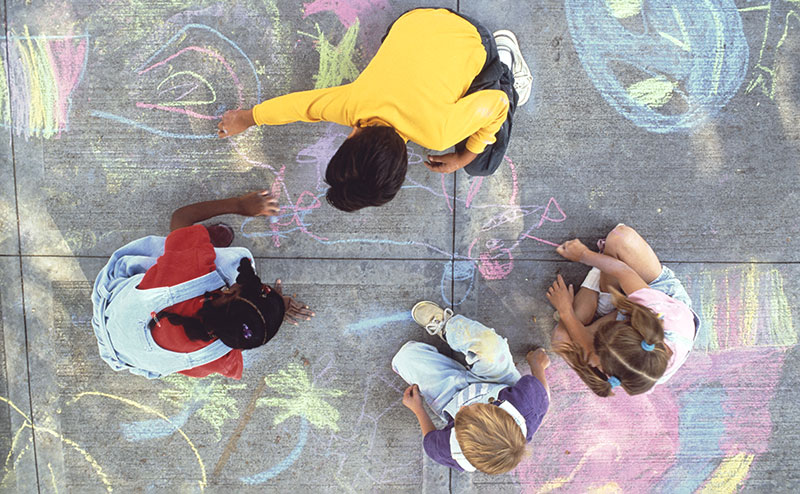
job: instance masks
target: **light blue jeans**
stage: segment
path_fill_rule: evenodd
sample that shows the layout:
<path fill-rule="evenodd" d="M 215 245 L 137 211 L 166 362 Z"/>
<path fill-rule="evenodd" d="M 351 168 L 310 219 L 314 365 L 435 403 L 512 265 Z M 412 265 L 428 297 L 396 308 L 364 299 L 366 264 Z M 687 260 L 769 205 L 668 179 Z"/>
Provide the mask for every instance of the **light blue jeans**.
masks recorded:
<path fill-rule="evenodd" d="M 412 340 L 403 345 L 392 360 L 392 369 L 410 385 L 417 384 L 423 397 L 434 412 L 441 417 L 446 418 L 442 411 L 458 392 L 472 384 L 479 383 L 501 384 L 512 387 L 521 377 L 515 366 L 506 339 L 500 336 L 492 328 L 457 314 L 446 323 L 445 337 L 450 347 L 455 351 L 463 353 L 470 368 L 465 367 L 455 360 L 439 353 L 434 346 Z"/>

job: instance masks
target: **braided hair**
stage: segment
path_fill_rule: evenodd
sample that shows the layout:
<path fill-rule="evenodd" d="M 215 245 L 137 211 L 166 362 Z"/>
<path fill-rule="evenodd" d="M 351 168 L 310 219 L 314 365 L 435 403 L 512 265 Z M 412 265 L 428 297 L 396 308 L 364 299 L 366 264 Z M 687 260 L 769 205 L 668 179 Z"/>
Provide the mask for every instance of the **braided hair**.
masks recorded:
<path fill-rule="evenodd" d="M 149 324 L 149 329 L 153 329 L 158 319 L 165 318 L 173 325 L 182 326 L 187 337 L 192 340 L 209 341 L 218 338 L 226 345 L 235 349 L 249 349 L 263 345 L 275 336 L 283 320 L 285 309 L 283 298 L 268 286 L 263 284 L 255 273 L 250 258 L 242 258 L 237 269 L 239 273 L 235 281 L 241 288 L 240 296 L 224 305 L 218 306 L 212 303 L 212 298 L 208 292 L 202 307 L 195 316 L 183 316 L 167 311 L 160 311 Z"/>

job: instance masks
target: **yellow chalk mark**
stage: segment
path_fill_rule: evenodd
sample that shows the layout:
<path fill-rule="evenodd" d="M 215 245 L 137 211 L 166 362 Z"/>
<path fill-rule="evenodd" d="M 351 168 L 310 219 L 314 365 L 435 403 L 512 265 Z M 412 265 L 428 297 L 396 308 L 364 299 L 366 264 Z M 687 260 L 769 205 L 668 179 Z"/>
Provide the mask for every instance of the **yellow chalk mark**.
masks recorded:
<path fill-rule="evenodd" d="M 230 384 L 221 378 L 214 376 L 203 379 L 196 379 L 177 374 L 165 377 L 161 380 L 171 385 L 175 389 L 164 389 L 159 394 L 160 398 L 170 402 L 179 408 L 190 406 L 190 402 L 203 404 L 196 414 L 214 428 L 217 440 L 221 440 L 221 427 L 228 418 L 239 418 L 238 402 L 228 395 L 229 391 L 246 388 L 246 384 Z"/>
<path fill-rule="evenodd" d="M 704 327 L 708 334 L 708 341 L 707 350 L 711 351 L 715 351 L 719 349 L 719 340 L 716 317 L 716 280 L 708 273 L 703 273 L 704 280 L 701 291 L 702 317 L 705 322 Z"/>
<path fill-rule="evenodd" d="M 641 0 L 605 0 L 613 16 L 618 19 L 622 19 L 631 17 L 637 15 L 641 12 L 642 2 Z"/>
<path fill-rule="evenodd" d="M 712 94 L 717 96 L 721 73 L 724 56 L 725 46 L 724 31 L 722 22 L 718 10 L 711 4 L 709 0 L 704 0 L 705 6 L 711 14 L 715 24 L 716 32 L 716 43 L 714 69 L 712 75 Z"/>
<path fill-rule="evenodd" d="M 317 40 L 317 50 L 319 54 L 319 69 L 315 77 L 315 89 L 326 88 L 342 84 L 346 80 L 351 81 L 358 77 L 359 71 L 352 59 L 358 34 L 360 22 L 357 20 L 348 28 L 341 41 L 335 48 L 316 24 L 317 36 L 301 32 L 298 33 Z"/>
<path fill-rule="evenodd" d="M 776 269 L 771 269 L 769 273 L 770 295 L 771 304 L 770 319 L 770 332 L 775 345 L 786 347 L 796 345 L 798 342 L 797 334 L 793 326 L 793 320 L 790 306 L 783 287 L 783 278 L 780 272 Z"/>
<path fill-rule="evenodd" d="M 5 64 L 3 57 L 0 55 L 0 124 L 11 124 L 10 101 Z"/>
<path fill-rule="evenodd" d="M 196 447 L 182 429 L 170 421 L 168 417 L 154 409 L 148 406 L 140 404 L 132 400 L 122 397 L 98 391 L 80 392 L 71 400 L 67 404 L 76 402 L 85 396 L 100 396 L 118 401 L 156 416 L 160 418 L 175 427 L 176 431 L 180 434 L 193 451 L 201 471 L 201 479 L 198 483 L 201 491 L 206 487 L 207 481 L 205 465 Z"/>
<path fill-rule="evenodd" d="M 37 52 L 36 61 L 39 67 L 41 76 L 43 77 L 42 84 L 43 95 L 42 100 L 43 104 L 42 113 L 45 124 L 43 131 L 48 137 L 56 132 L 60 125 L 57 106 L 58 92 L 58 88 L 54 71 L 52 57 L 47 40 L 40 38 L 36 38 L 36 44 Z"/>
<path fill-rule="evenodd" d="M 616 453 L 615 461 L 619 460 L 620 456 L 619 446 L 611 444 L 596 444 L 590 448 L 584 453 L 576 466 L 575 466 L 567 477 L 559 477 L 549 481 L 542 486 L 537 492 L 537 494 L 546 494 L 562 487 L 572 481 L 578 472 L 582 469 L 584 465 L 595 451 L 601 449 L 609 447 L 616 449 Z"/>
<path fill-rule="evenodd" d="M 23 455 L 28 452 L 32 443 L 32 439 L 30 437 L 24 448 L 18 453 L 17 457 L 11 465 L 10 467 L 6 464 L 4 476 L 0 482 L 0 487 L 4 487 L 6 484 L 12 473 L 14 473 Z M 10 457 L 14 451 L 13 447 L 9 452 Z M 24 425 L 23 428 L 27 428 Z"/>
<path fill-rule="evenodd" d="M 623 492 L 619 485 L 615 482 L 612 481 L 607 483 L 602 486 L 589 488 L 586 493 L 593 494 L 610 494 L 619 493 Z"/>
<path fill-rule="evenodd" d="M 713 473 L 711 477 L 699 492 L 702 494 L 732 494 L 738 491 L 748 474 L 755 455 L 743 453 L 740 453 L 732 457 L 726 457 Z"/>
<path fill-rule="evenodd" d="M 0 395 L 0 400 L 8 405 L 15 411 L 24 418 L 25 421 L 21 427 L 29 428 L 33 431 L 37 431 L 51 435 L 57 438 L 63 443 L 68 445 L 81 454 L 94 470 L 106 488 L 107 492 L 112 492 L 112 487 L 108 479 L 107 475 L 103 472 L 102 468 L 93 457 L 78 444 L 59 433 L 51 429 L 35 425 L 31 421 L 29 417 L 10 400 Z M 23 451 L 20 456 L 25 452 Z"/>
<path fill-rule="evenodd" d="M 663 32 L 659 32 L 659 35 L 663 37 L 677 46 L 685 51 L 689 52 L 690 50 L 686 43 L 685 43 L 671 35 Z"/>
<path fill-rule="evenodd" d="M 739 339 L 739 343 L 744 346 L 755 346 L 757 329 L 757 321 L 760 295 L 759 291 L 758 274 L 755 264 L 751 264 L 745 269 L 742 298 L 744 302 L 742 331 Z"/>
<path fill-rule="evenodd" d="M 306 369 L 298 363 L 290 363 L 287 368 L 264 378 L 267 385 L 279 393 L 290 396 L 288 398 L 274 397 L 260 398 L 257 402 L 256 407 L 264 406 L 284 409 L 273 419 L 273 424 L 277 425 L 294 416 L 304 418 L 318 428 L 326 428 L 335 432 L 339 431 L 338 420 L 340 415 L 339 411 L 327 402 L 326 398 L 342 396 L 345 392 L 335 389 L 325 389 L 317 388 L 311 380 Z"/>
<path fill-rule="evenodd" d="M 163 84 L 164 84 L 173 78 L 182 75 L 187 75 L 198 80 L 204 84 L 211 93 L 212 97 L 210 100 L 198 100 L 172 101 L 160 102 L 159 104 L 163 106 L 195 106 L 213 103 L 217 100 L 216 92 L 211 84 L 203 77 L 197 73 L 192 71 L 179 71 L 172 73 L 159 83 L 156 89 L 160 90 Z"/>
<path fill-rule="evenodd" d="M 673 15 L 680 29 L 683 40 L 683 44 L 687 51 L 691 51 L 692 47 L 689 34 L 680 12 L 676 6 L 672 4 Z"/>
<path fill-rule="evenodd" d="M 4 470 L 7 475 L 9 471 L 9 463 L 17 446 L 17 444 L 22 432 L 26 429 L 26 425 L 24 424 L 19 427 L 19 428 L 14 435 L 11 444 L 7 457 L 4 464 Z M 1 486 L 5 481 L 5 476 L 4 479 L 0 484 Z"/>
<path fill-rule="evenodd" d="M 645 105 L 651 108 L 659 108 L 668 103 L 672 96 L 676 84 L 661 76 L 640 81 L 631 85 L 627 89 L 629 96 L 640 104 Z"/>
<path fill-rule="evenodd" d="M 49 463 L 47 465 L 50 473 L 50 477 L 51 483 L 53 490 L 56 494 L 58 494 L 58 489 L 55 476 L 51 463 L 47 462 Z"/>
<path fill-rule="evenodd" d="M 784 18 L 784 27 L 783 32 L 779 40 L 773 48 L 767 46 L 771 27 L 770 20 L 772 13 L 772 1 L 764 5 L 740 9 L 739 12 L 762 10 L 766 11 L 764 27 L 764 32 L 758 58 L 753 71 L 758 74 L 752 78 L 745 90 L 745 93 L 750 93 L 757 87 L 761 87 L 761 92 L 770 99 L 774 100 L 775 95 L 777 72 L 775 65 L 768 67 L 762 63 L 764 58 L 765 52 L 770 51 L 776 52 L 781 48 L 789 33 L 789 22 L 792 17 L 800 21 L 800 13 L 793 9 L 800 8 L 800 2 L 797 0 L 787 0 L 788 3 L 794 4 Z"/>

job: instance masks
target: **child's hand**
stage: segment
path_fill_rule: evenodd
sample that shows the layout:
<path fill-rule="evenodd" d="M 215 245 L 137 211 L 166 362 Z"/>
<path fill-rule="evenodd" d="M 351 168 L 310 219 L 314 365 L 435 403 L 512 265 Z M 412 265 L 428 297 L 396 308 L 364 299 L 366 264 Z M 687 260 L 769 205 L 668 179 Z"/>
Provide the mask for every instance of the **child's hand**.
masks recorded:
<path fill-rule="evenodd" d="M 561 275 L 559 274 L 556 280 L 548 290 L 547 297 L 550 302 L 558 312 L 566 314 L 572 311 L 572 307 L 574 298 L 574 289 L 572 283 L 567 287 Z"/>
<path fill-rule="evenodd" d="M 218 125 L 218 136 L 221 138 L 225 138 L 239 134 L 255 124 L 255 122 L 252 114 L 252 110 L 229 110 L 224 113 L 222 118 Z"/>
<path fill-rule="evenodd" d="M 543 370 L 550 366 L 550 359 L 546 352 L 542 348 L 538 348 L 538 349 L 531 351 L 526 355 L 526 359 L 530 366 L 534 366 L 542 369 Z"/>
<path fill-rule="evenodd" d="M 301 303 L 297 301 L 293 297 L 285 296 L 283 294 L 282 282 L 279 278 L 275 283 L 273 289 L 283 298 L 285 307 L 284 320 L 294 325 L 298 325 L 298 321 L 303 320 L 309 320 L 316 314 L 310 310 L 309 306 Z"/>
<path fill-rule="evenodd" d="M 280 210 L 277 200 L 266 190 L 262 190 L 243 195 L 239 197 L 240 208 L 240 214 L 244 216 L 273 216 L 278 214 Z"/>
<path fill-rule="evenodd" d="M 402 402 L 404 406 L 415 412 L 423 409 L 422 398 L 417 384 L 409 386 L 404 393 Z"/>
<path fill-rule="evenodd" d="M 557 253 L 569 260 L 575 262 L 581 262 L 583 255 L 590 251 L 579 239 L 574 239 L 563 243 L 556 248 Z"/>
<path fill-rule="evenodd" d="M 442 173 L 451 173 L 460 169 L 466 166 L 478 155 L 465 149 L 461 152 L 456 152 L 438 156 L 428 155 L 428 159 L 425 163 L 426 167 L 435 172 Z"/>

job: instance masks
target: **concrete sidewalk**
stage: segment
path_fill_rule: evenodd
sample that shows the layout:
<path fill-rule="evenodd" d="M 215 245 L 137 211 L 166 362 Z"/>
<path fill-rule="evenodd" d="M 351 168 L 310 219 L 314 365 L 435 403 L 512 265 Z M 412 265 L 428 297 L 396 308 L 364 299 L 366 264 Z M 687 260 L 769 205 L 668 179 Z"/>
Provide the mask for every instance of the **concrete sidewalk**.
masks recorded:
<path fill-rule="evenodd" d="M 130 0 L 42 2 L 8 0 L 0 6 L 0 137 L 0 402 L 0 460 L 5 461 L 0 490 L 6 492 L 587 492 L 798 492 L 800 409 L 798 331 L 800 110 L 800 7 L 795 0 L 622 1 L 600 0 L 458 0 L 432 2 L 478 18 L 491 30 L 512 29 L 535 76 L 531 101 L 518 110 L 506 164 L 491 178 L 433 174 L 421 162 L 429 151 L 411 143 L 407 184 L 390 205 L 345 215 L 324 203 L 324 166 L 349 129 L 325 123 L 255 129 L 227 141 L 215 139 L 216 115 L 288 92 L 348 83 L 367 65 L 390 21 L 417 3 L 405 0 L 264 0 L 145 2 Z M 557 257 L 553 245 L 578 236 L 590 246 L 620 221 L 636 228 L 683 281 L 704 324 L 693 354 L 671 381 L 647 396 L 597 399 L 555 354 L 549 371 L 553 402 L 527 457 L 513 473 L 500 476 L 455 473 L 426 458 L 415 416 L 400 403 L 405 383 L 390 370 L 391 356 L 410 338 L 440 345 L 411 322 L 409 308 L 420 299 L 433 299 L 499 330 L 520 362 L 531 345 L 547 346 L 554 323 L 544 292 L 558 272 L 577 285 L 587 270 Z M 114 372 L 99 358 L 91 324 L 91 283 L 111 253 L 126 242 L 150 234 L 166 235 L 171 211 L 186 203 L 238 194 L 262 187 L 274 189 L 284 210 L 278 220 L 223 217 L 238 232 L 234 244 L 251 249 L 264 279 L 279 279 L 318 313 L 312 322 L 283 329 L 269 345 L 246 353 L 244 379 L 171 377 L 156 381 Z"/>

